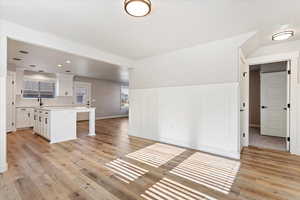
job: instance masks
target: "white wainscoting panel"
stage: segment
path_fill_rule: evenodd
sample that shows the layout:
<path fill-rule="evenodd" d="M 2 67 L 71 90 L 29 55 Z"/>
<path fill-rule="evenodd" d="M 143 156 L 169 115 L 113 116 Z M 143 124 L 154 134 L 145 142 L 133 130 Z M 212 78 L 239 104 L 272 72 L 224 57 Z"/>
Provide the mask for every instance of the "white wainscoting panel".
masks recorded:
<path fill-rule="evenodd" d="M 295 133 L 293 134 L 296 134 L 292 136 L 293 139 L 294 137 L 296 141 L 291 141 L 290 146 L 291 144 L 291 153 L 295 154 L 300 155 L 300 84 L 298 84 L 297 87 L 297 101 L 296 103 L 297 109 L 296 113 L 297 111 L 296 119 L 297 117 L 297 130 L 296 132 L 292 131 L 291 134 Z M 293 103 L 291 106 L 291 110 L 292 108 Z"/>
<path fill-rule="evenodd" d="M 227 83 L 225 84 L 215 84 L 195 86 L 171 87 L 148 89 L 130 89 L 130 96 L 129 131 L 130 135 L 154 140 L 181 146 L 200 150 L 233 158 L 239 159 L 239 143 L 238 118 L 239 114 L 238 87 L 238 83 Z"/>

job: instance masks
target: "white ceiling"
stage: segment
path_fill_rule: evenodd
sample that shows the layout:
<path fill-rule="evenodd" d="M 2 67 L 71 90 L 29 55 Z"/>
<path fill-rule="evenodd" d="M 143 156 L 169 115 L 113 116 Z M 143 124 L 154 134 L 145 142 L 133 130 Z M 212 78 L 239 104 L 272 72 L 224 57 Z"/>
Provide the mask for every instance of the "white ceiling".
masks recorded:
<path fill-rule="evenodd" d="M 38 30 L 52 33 L 59 36 L 95 47 L 102 50 L 126 57 L 136 59 L 164 53 L 170 51 L 232 36 L 251 31 L 258 30 L 262 31 L 262 44 L 267 44 L 271 43 L 269 35 L 274 31 L 272 27 L 281 27 L 282 24 L 289 24 L 296 28 L 300 25 L 300 0 L 151 0 L 153 5 L 153 10 L 151 14 L 144 18 L 136 18 L 126 15 L 123 9 L 123 0 L 25 0 L 2 0 L 1 7 L 1 18 Z M 300 39 L 300 32 L 295 39 Z"/>
<path fill-rule="evenodd" d="M 22 42 L 17 41 L 13 40 L 8 40 L 8 64 L 10 69 L 18 68 L 22 68 L 26 70 L 35 71 L 43 70 L 44 72 L 53 73 L 59 73 L 72 74 L 80 76 L 88 77 L 119 82 L 123 82 L 128 83 L 128 70 L 126 67 L 122 67 L 103 62 L 90 59 L 55 50 Z M 23 54 L 19 52 L 21 50 L 28 51 L 28 54 Z M 20 61 L 16 61 L 12 58 L 18 58 L 23 59 Z M 65 62 L 70 59 L 71 63 L 69 65 Z M 58 64 L 63 64 L 62 68 L 57 67 Z M 36 65 L 36 67 L 30 67 L 30 65 Z M 65 72 L 68 70 L 72 72 Z"/>

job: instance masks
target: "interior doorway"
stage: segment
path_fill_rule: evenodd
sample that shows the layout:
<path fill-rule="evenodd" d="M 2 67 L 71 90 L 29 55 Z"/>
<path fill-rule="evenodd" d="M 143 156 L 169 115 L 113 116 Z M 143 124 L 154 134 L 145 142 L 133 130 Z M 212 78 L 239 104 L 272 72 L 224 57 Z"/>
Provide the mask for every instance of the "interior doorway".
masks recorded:
<path fill-rule="evenodd" d="M 75 81 L 74 84 L 74 94 L 75 92 L 74 99 L 74 103 L 79 106 L 85 106 L 90 107 L 92 103 L 91 100 L 91 83 L 87 82 L 83 82 Z M 77 116 L 77 121 L 85 121 L 89 120 L 89 113 L 78 113 Z"/>
<path fill-rule="evenodd" d="M 279 62 L 255 65 L 250 66 L 249 87 L 249 145 L 253 146 L 284 151 L 289 151 L 290 149 L 289 145 L 290 135 L 289 123 L 290 115 L 289 105 L 290 101 L 290 61 L 282 61 L 284 62 Z"/>

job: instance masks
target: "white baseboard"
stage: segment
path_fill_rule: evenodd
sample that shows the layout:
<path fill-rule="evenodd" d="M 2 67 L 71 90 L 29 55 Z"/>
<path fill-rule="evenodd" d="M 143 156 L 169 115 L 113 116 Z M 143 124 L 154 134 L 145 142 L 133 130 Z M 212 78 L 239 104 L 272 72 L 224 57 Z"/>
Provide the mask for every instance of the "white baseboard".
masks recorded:
<path fill-rule="evenodd" d="M 119 118 L 128 117 L 128 115 L 113 115 L 115 116 L 110 116 L 100 117 L 96 117 L 96 120 L 107 119 Z"/>
<path fill-rule="evenodd" d="M 8 166 L 6 162 L 4 165 L 0 165 L 0 173 L 4 173 L 6 170 L 7 172 Z"/>
<path fill-rule="evenodd" d="M 260 128 L 260 125 L 256 124 L 250 124 L 250 127 L 256 128 Z"/>
<path fill-rule="evenodd" d="M 140 138 L 148 139 L 150 140 L 164 143 L 179 146 L 184 148 L 188 148 L 201 151 L 212 154 L 233 159 L 235 159 L 239 160 L 240 158 L 240 152 L 235 152 L 222 149 L 220 149 L 213 147 L 203 145 L 191 146 L 188 144 L 181 141 L 174 140 L 170 139 L 164 138 L 155 139 L 150 137 L 146 137 L 144 136 L 142 137 L 136 134 L 132 134 L 132 132 L 129 132 L 129 135 L 132 136 Z"/>

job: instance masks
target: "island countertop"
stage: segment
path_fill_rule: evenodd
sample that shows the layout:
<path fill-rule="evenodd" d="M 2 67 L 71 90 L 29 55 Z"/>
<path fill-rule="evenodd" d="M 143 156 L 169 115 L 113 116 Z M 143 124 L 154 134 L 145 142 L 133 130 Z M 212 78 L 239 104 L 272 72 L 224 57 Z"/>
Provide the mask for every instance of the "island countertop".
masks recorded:
<path fill-rule="evenodd" d="M 90 110 L 94 110 L 97 108 L 93 107 L 79 107 L 81 106 L 75 107 L 77 106 L 71 107 L 72 106 L 68 107 L 40 107 L 34 108 L 38 110 L 54 111 L 70 110 L 72 110 L 78 112 L 89 112 Z"/>

